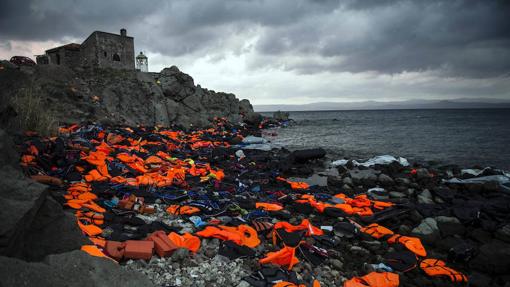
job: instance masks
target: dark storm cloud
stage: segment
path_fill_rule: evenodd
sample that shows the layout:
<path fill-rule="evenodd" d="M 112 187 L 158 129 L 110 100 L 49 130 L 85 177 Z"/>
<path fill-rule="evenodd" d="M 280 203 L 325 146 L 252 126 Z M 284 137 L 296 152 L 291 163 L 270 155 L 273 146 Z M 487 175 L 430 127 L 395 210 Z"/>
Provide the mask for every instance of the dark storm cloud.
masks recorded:
<path fill-rule="evenodd" d="M 140 21 L 145 17 L 153 13 L 159 5 L 157 1 L 152 1 L 150 6 L 141 1 L 101 0 L 84 1 L 72 0 L 68 1 L 46 0 L 23 1 L 17 0 L 1 0 L 0 5 L 0 38 L 4 40 L 60 40 L 66 37 L 74 37 L 79 38 L 86 37 L 92 31 L 117 29 Z"/>
<path fill-rule="evenodd" d="M 261 54 L 283 55 L 288 54 L 315 54 L 324 58 L 319 62 L 312 58 L 295 66 L 291 63 L 286 65 L 286 69 L 295 69 L 302 73 L 313 73 L 324 70 L 357 72 L 372 71 L 383 73 L 398 73 L 404 71 L 440 70 L 448 75 L 471 77 L 490 77 L 500 75 L 507 75 L 510 70 L 510 27 L 510 11 L 508 2 L 483 1 L 383 1 L 384 5 L 378 1 L 369 1 L 362 5 L 356 5 L 350 10 L 344 7 L 327 16 L 334 25 L 312 25 L 301 23 L 287 29 L 272 29 L 259 43 L 258 48 Z"/>
<path fill-rule="evenodd" d="M 168 55 L 177 56 L 198 51 L 210 51 L 216 49 L 229 49 L 226 45 L 232 37 L 247 37 L 249 32 L 261 27 L 266 29 L 283 28 L 313 16 L 326 14 L 338 6 L 339 0 L 321 0 L 317 1 L 297 0 L 236 0 L 232 1 L 214 0 L 207 1 L 176 1 L 168 2 L 164 10 L 165 12 L 161 22 L 151 28 L 157 35 L 162 37 L 151 43 L 158 51 Z"/>
<path fill-rule="evenodd" d="M 305 74 L 325 72 L 374 72 L 384 74 L 400 73 L 404 71 L 422 71 L 433 70 L 448 76 L 478 78 L 508 76 L 510 69 L 510 8 L 510 1 L 470 0 L 394 0 L 368 0 L 362 1 L 340 0 L 242 0 L 222 1 L 218 0 L 130 1 L 53 1 L 49 0 L 31 1 L 5 0 L 0 2 L 0 38 L 8 40 L 61 40 L 65 37 L 84 38 L 93 30 L 103 30 L 115 32 L 121 27 L 126 27 L 136 38 L 136 47 L 174 57 L 211 55 L 214 59 L 222 59 L 221 54 L 226 52 L 243 53 L 243 43 L 251 37 L 258 39 L 251 50 L 255 55 L 254 68 L 267 67 L 280 68 Z"/>

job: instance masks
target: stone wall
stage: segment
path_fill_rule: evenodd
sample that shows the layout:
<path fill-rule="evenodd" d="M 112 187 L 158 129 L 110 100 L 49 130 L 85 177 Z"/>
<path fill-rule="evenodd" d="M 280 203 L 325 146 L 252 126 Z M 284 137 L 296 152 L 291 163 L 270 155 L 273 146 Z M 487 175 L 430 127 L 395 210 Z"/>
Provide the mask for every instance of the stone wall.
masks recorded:
<path fill-rule="evenodd" d="M 49 63 L 49 64 L 60 65 L 65 65 L 70 67 L 74 67 L 80 65 L 80 50 L 76 50 L 68 49 L 62 47 L 54 51 L 48 53 Z"/>
<path fill-rule="evenodd" d="M 131 70 L 135 70 L 134 53 L 134 39 L 131 37 L 96 31 L 85 40 L 81 46 L 82 66 L 90 66 L 104 68 L 126 69 Z"/>

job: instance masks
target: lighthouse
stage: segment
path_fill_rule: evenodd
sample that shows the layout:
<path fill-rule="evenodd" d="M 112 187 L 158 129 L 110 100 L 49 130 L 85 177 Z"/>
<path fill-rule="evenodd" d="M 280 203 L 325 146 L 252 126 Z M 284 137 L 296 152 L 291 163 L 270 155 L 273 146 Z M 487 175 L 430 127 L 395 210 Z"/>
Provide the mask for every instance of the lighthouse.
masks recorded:
<path fill-rule="evenodd" d="M 148 72 L 148 58 L 142 53 L 144 52 L 140 52 L 139 55 L 136 56 L 136 69 L 140 70 L 142 72 Z"/>

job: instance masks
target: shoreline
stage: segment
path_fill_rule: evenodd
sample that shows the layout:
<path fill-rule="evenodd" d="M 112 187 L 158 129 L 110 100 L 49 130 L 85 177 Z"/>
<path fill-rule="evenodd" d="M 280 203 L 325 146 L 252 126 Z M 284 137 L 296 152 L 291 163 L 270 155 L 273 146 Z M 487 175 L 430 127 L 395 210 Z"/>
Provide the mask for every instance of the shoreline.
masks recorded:
<path fill-rule="evenodd" d="M 219 284 L 250 287 L 250 282 L 262 282 L 268 279 L 258 277 L 257 272 L 264 270 L 282 270 L 281 280 L 299 284 L 311 284 L 316 280 L 324 286 L 339 286 L 345 282 L 377 271 L 394 273 L 402 286 L 434 286 L 450 281 L 447 276 L 442 278 L 426 276 L 418 265 L 405 272 L 387 258 L 411 251 L 403 242 L 389 242 L 386 237 L 373 238 L 364 228 L 375 222 L 405 237 L 418 239 L 428 253 L 418 255 L 415 266 L 427 258 L 441 259 L 452 269 L 468 276 L 474 286 L 500 286 L 510 262 L 502 257 L 510 254 L 510 227 L 503 218 L 510 212 L 498 206 L 503 203 L 510 205 L 510 196 L 503 191 L 502 186 L 489 182 L 443 182 L 454 177 L 468 181 L 472 176 L 461 175 L 461 170 L 438 169 L 395 162 L 373 165 L 348 161 L 336 168 L 337 173 L 327 175 L 326 186 L 311 186 L 294 180 L 314 173 L 314 169 L 324 168 L 324 154 L 320 151 L 291 152 L 284 149 L 267 150 L 266 142 L 260 136 L 263 131 L 253 127 L 240 127 L 218 120 L 214 129 L 190 132 L 119 127 L 79 126 L 67 131 L 67 135 L 51 140 L 34 151 L 38 137 L 27 137 L 24 147 L 24 165 L 41 168 L 38 155 L 48 155 L 57 168 L 41 169 L 48 176 L 37 179 L 52 184 L 52 196 L 82 220 L 88 221 L 87 227 L 79 226 L 93 242 L 85 251 L 99 256 L 117 259 L 128 270 L 136 270 L 147 275 L 153 283 L 186 286 Z M 107 242 L 143 241 L 161 229 L 165 235 L 174 232 L 199 238 L 200 248 L 195 252 L 184 246 L 159 255 L 150 254 L 148 261 L 138 260 L 131 253 L 112 254 Z M 274 262 L 269 259 L 291 245 L 284 236 L 275 246 L 270 234 L 276 235 L 281 224 L 304 241 L 296 246 L 298 264 L 284 256 Z M 71 191 L 79 185 L 84 185 L 93 201 L 88 207 L 105 216 L 102 222 L 85 220 L 83 206 Z M 488 200 L 477 211 L 492 215 L 492 225 L 488 225 L 483 218 L 455 212 L 480 199 Z M 241 227 L 257 232 L 242 240 L 230 237 L 234 244 L 227 245 L 226 231 Z M 78 158 L 63 157 L 55 148 L 62 141 L 67 150 L 81 151 Z M 67 167 L 81 167 L 71 178 L 61 173 Z M 481 176 L 498 176 L 498 170 L 485 170 Z M 301 227 L 315 231 L 308 235 L 300 233 Z M 500 258 L 497 266 L 488 263 L 495 258 Z M 34 169 L 24 169 L 33 177 Z M 100 229 L 96 233 L 91 224 Z"/>

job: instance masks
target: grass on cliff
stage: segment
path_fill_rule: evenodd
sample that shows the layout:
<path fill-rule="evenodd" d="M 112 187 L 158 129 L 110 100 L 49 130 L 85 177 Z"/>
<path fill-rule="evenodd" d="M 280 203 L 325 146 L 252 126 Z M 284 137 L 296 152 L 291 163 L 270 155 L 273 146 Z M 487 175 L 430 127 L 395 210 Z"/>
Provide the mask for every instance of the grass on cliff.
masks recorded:
<path fill-rule="evenodd" d="M 16 128 L 22 131 L 34 131 L 44 136 L 55 135 L 57 132 L 58 126 L 58 122 L 54 113 L 44 102 L 42 97 L 31 88 L 21 90 L 11 98 L 11 104 L 18 115 L 13 120 L 12 125 Z"/>

